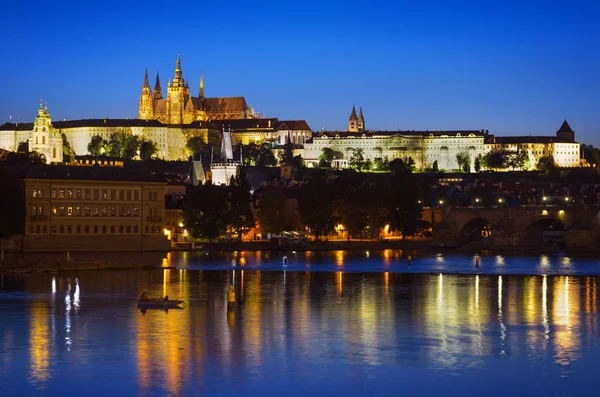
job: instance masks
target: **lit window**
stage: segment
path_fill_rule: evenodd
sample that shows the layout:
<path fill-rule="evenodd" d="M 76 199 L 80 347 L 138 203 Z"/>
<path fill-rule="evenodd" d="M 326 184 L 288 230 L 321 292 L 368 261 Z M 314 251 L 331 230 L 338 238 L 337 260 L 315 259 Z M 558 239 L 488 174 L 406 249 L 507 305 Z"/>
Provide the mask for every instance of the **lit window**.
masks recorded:
<path fill-rule="evenodd" d="M 63 189 L 59 189 L 59 197 L 57 198 L 62 199 L 66 198 L 65 197 L 65 190 Z"/>
<path fill-rule="evenodd" d="M 37 198 L 37 190 L 34 189 L 32 192 L 32 196 L 33 198 Z"/>
<path fill-rule="evenodd" d="M 51 194 L 51 198 L 56 198 L 57 196 L 57 194 L 56 189 L 52 189 Z"/>
<path fill-rule="evenodd" d="M 107 200 L 108 198 L 108 192 L 107 190 L 103 190 L 102 193 L 102 198 L 103 200 Z"/>
<path fill-rule="evenodd" d="M 85 216 L 89 216 L 90 214 L 90 208 L 89 206 L 85 206 L 84 209 L 84 214 Z"/>
<path fill-rule="evenodd" d="M 67 207 L 67 214 L 68 216 L 72 216 L 73 214 L 73 208 L 74 207 L 71 206 Z"/>
<path fill-rule="evenodd" d="M 72 189 L 69 189 L 65 192 L 67 193 L 67 197 L 68 199 L 72 199 L 73 197 L 73 193 Z"/>

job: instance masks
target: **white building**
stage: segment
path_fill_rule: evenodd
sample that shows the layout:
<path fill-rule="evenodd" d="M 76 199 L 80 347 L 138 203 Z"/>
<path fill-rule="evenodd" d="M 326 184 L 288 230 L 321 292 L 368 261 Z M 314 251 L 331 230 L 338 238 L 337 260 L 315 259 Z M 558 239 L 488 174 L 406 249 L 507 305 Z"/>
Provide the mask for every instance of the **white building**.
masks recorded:
<path fill-rule="evenodd" d="M 238 169 L 241 165 L 241 162 L 233 160 L 233 154 L 231 133 L 229 129 L 224 129 L 222 135 L 220 159 L 216 162 L 212 162 L 210 168 L 211 168 L 212 180 L 213 185 L 224 185 L 228 186 L 231 182 L 231 178 L 237 176 Z"/>
<path fill-rule="evenodd" d="M 552 156 L 557 167 L 576 167 L 580 165 L 580 143 L 575 142 L 575 134 L 566 120 L 554 136 L 493 136 L 489 137 L 485 145 L 486 153 L 493 150 L 508 153 L 526 152 L 529 159 L 526 169 L 535 169 L 540 158 L 547 156 Z"/>
<path fill-rule="evenodd" d="M 338 157 L 333 163 L 340 168 L 348 168 L 348 160 L 352 155 L 354 149 L 362 149 L 364 160 L 386 159 L 390 161 L 398 158 L 406 161 L 412 157 L 417 169 L 423 169 L 432 168 L 435 161 L 440 169 L 454 170 L 459 168 L 456 158 L 457 154 L 468 153 L 471 160 L 471 169 L 477 156 L 484 154 L 486 132 L 477 130 L 469 131 L 369 131 L 360 133 L 340 132 L 325 132 L 317 134 L 312 140 L 304 144 L 304 150 L 303 157 L 306 163 L 312 166 L 316 166 L 324 148 L 330 148 L 337 152 Z"/>

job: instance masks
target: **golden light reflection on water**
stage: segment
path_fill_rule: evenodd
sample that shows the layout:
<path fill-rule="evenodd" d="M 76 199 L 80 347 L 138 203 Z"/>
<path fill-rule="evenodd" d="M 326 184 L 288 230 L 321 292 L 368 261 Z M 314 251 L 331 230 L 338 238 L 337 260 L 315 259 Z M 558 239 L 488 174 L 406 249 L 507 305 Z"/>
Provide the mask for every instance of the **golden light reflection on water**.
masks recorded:
<path fill-rule="evenodd" d="M 336 266 L 343 266 L 344 264 L 344 258 L 345 252 L 340 250 L 338 251 L 336 251 Z"/>
<path fill-rule="evenodd" d="M 44 388 L 45 384 L 50 378 L 49 366 L 50 342 L 49 312 L 46 302 L 37 301 L 32 304 L 31 311 L 32 315 L 29 333 L 30 372 L 30 376 L 34 384 L 40 388 Z"/>

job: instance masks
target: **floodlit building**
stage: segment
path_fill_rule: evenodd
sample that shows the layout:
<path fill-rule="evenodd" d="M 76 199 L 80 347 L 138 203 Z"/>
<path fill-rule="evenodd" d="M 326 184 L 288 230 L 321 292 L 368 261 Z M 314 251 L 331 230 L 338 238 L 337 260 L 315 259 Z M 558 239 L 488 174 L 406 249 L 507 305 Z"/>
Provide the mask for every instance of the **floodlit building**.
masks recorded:
<path fill-rule="evenodd" d="M 168 249 L 168 242 L 163 233 L 165 214 L 165 180 L 136 168 L 123 167 L 118 162 L 106 164 L 67 166 L 34 165 L 18 171 L 24 184 L 26 208 L 25 228 L 23 247 L 24 251 L 107 251 L 161 250 Z"/>
<path fill-rule="evenodd" d="M 560 167 L 576 167 L 580 165 L 580 143 L 575 142 L 575 134 L 566 120 L 565 120 L 554 136 L 490 136 L 485 144 L 486 153 L 495 150 L 507 153 L 512 153 L 525 152 L 529 160 L 527 165 L 527 169 L 534 169 L 541 157 L 552 156 L 556 165 Z"/>

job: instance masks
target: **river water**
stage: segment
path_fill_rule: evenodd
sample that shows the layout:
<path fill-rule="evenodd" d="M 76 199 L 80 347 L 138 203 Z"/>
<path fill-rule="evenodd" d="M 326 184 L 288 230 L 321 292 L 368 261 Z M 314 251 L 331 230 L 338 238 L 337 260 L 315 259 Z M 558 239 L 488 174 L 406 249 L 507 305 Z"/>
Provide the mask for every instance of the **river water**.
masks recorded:
<path fill-rule="evenodd" d="M 316 253 L 228 253 L 208 255 L 204 253 L 171 253 L 158 264 L 173 269 L 61 272 L 2 277 L 0 288 L 0 396 L 53 396 L 272 395 L 377 395 L 443 396 L 484 394 L 488 396 L 525 395 L 575 396 L 596 394 L 596 369 L 600 363 L 600 320 L 598 309 L 600 262 L 595 258 L 574 258 L 562 256 L 483 256 L 477 269 L 474 256 L 414 255 L 409 266 L 406 254 L 400 251 Z M 150 296 L 165 296 L 186 301 L 182 309 L 140 311 L 135 301 L 143 289 Z M 228 307 L 225 294 L 230 283 L 236 287 L 236 305 Z"/>

